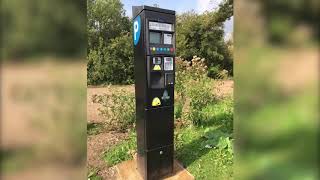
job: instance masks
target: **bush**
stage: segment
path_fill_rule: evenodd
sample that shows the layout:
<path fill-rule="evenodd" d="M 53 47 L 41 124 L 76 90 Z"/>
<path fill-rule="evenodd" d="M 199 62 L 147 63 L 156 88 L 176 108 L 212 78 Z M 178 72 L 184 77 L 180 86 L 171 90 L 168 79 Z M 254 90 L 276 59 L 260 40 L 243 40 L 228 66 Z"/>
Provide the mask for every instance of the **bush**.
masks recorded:
<path fill-rule="evenodd" d="M 98 109 L 100 113 L 105 119 L 105 123 L 107 124 L 106 128 L 109 130 L 113 130 L 122 131 L 127 130 L 127 129 L 132 127 L 135 121 L 135 101 L 134 94 L 123 91 L 120 91 L 113 94 L 94 95 L 92 98 L 93 103 L 98 103 L 102 105 L 102 107 Z"/>
<path fill-rule="evenodd" d="M 184 60 L 180 58 L 176 58 L 176 78 L 175 89 L 178 93 L 179 95 L 184 96 L 186 88 L 186 84 L 191 80 L 199 80 L 207 77 L 207 67 L 204 63 L 205 59 L 194 56 L 192 60 L 190 62 Z"/>
<path fill-rule="evenodd" d="M 178 95 L 175 102 L 177 110 L 175 112 L 176 118 L 182 117 L 184 119 L 188 119 L 192 124 L 197 125 L 201 125 L 203 118 L 201 114 L 201 110 L 206 106 L 215 100 L 215 97 L 212 90 L 212 80 L 207 77 L 206 65 L 204 63 L 205 60 L 198 57 L 194 56 L 190 62 L 181 60 L 183 59 L 176 58 L 176 82 L 175 89 Z"/>
<path fill-rule="evenodd" d="M 133 83 L 134 74 L 133 55 L 132 38 L 130 34 L 124 34 L 123 36 L 112 39 L 108 46 L 103 46 L 102 39 L 99 44 L 101 45 L 98 49 L 89 51 L 88 58 L 87 70 L 88 84 L 92 85 L 96 85 L 105 83 L 120 84 L 129 84 Z"/>
<path fill-rule="evenodd" d="M 191 120 L 192 124 L 197 125 L 197 126 L 203 124 L 204 116 L 203 118 L 201 110 L 211 103 L 215 100 L 214 96 L 212 92 L 211 84 L 209 83 L 208 79 L 201 79 L 203 80 L 195 81 L 191 81 L 190 84 L 188 91 L 188 97 L 190 98 L 190 102 L 189 104 L 190 108 L 190 112 L 187 119 Z"/>
<path fill-rule="evenodd" d="M 212 78 L 218 79 L 219 75 L 219 73 L 220 71 L 218 66 L 213 66 L 209 68 L 208 72 L 208 76 Z"/>

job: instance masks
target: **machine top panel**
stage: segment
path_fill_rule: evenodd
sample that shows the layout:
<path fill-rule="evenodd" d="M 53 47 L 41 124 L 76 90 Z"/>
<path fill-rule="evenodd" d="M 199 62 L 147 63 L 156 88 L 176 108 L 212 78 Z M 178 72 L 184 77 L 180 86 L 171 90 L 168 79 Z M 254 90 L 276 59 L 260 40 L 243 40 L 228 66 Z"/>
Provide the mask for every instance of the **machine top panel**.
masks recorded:
<path fill-rule="evenodd" d="M 175 15 L 175 11 L 171 10 L 165 9 L 154 7 L 144 5 L 142 6 L 133 6 L 132 9 L 133 15 L 133 19 L 137 16 L 144 10 L 154 11 L 157 12 L 170 14 Z"/>

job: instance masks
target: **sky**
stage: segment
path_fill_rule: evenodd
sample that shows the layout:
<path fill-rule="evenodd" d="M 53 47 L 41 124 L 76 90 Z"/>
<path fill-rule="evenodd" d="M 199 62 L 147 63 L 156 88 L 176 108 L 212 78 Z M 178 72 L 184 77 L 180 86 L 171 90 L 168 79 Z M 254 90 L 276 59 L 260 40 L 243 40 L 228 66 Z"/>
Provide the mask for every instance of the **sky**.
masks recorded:
<path fill-rule="evenodd" d="M 152 6 L 155 4 L 159 5 L 160 8 L 174 10 L 179 14 L 192 10 L 200 14 L 206 11 L 206 10 L 211 11 L 217 9 L 218 5 L 223 1 L 221 0 L 121 0 L 124 5 L 124 9 L 126 10 L 126 15 L 130 17 L 132 17 L 132 6 L 147 5 Z M 224 28 L 225 32 L 225 39 L 227 39 L 231 37 L 233 32 L 233 16 L 229 21 L 225 22 Z"/>

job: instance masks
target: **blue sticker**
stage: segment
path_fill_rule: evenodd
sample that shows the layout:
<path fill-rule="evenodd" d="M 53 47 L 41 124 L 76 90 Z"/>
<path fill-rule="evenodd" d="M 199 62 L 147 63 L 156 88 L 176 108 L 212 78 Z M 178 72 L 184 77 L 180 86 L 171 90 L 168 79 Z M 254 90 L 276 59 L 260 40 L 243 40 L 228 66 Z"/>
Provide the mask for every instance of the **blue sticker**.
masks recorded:
<path fill-rule="evenodd" d="M 139 15 L 138 17 L 136 17 L 135 21 L 134 19 L 133 28 L 134 32 L 133 33 L 134 37 L 133 35 L 134 41 L 134 45 L 137 45 L 139 41 L 140 37 L 141 27 L 141 19 Z"/>

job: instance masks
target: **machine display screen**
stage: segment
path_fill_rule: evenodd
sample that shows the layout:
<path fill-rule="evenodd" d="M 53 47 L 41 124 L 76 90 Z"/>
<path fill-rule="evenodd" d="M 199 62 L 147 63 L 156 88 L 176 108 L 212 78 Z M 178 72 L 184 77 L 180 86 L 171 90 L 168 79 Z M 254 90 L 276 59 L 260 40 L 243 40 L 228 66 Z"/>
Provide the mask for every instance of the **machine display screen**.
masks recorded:
<path fill-rule="evenodd" d="M 149 40 L 150 38 L 150 43 L 159 44 L 161 43 L 161 33 L 155 32 L 150 32 L 150 36 Z"/>
<path fill-rule="evenodd" d="M 174 30 L 173 24 L 164 23 L 154 22 L 149 22 L 149 29 L 152 30 L 168 31 L 169 31 L 173 32 Z"/>

